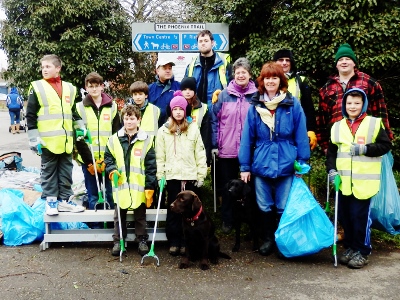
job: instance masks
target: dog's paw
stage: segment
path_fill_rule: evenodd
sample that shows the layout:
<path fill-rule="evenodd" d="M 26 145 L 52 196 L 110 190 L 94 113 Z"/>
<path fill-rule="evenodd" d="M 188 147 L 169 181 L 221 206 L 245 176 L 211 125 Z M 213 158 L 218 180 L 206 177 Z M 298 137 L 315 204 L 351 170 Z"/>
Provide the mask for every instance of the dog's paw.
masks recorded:
<path fill-rule="evenodd" d="M 190 266 L 188 264 L 184 263 L 180 263 L 179 265 L 179 269 L 186 269 Z"/>

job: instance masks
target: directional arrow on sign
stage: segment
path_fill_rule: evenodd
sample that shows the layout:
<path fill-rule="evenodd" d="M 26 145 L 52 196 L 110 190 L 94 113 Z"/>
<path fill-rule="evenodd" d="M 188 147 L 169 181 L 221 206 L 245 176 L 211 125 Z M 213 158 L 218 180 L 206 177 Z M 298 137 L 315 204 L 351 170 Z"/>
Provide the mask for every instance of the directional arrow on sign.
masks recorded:
<path fill-rule="evenodd" d="M 224 34 L 213 34 L 215 42 L 215 45 L 214 49 L 218 51 L 223 51 L 227 45 L 228 43 L 228 41 Z"/>
<path fill-rule="evenodd" d="M 135 46 L 138 51 L 141 51 L 142 49 L 139 42 L 142 35 L 143 34 L 137 34 L 136 37 L 135 37 L 133 42 Z"/>

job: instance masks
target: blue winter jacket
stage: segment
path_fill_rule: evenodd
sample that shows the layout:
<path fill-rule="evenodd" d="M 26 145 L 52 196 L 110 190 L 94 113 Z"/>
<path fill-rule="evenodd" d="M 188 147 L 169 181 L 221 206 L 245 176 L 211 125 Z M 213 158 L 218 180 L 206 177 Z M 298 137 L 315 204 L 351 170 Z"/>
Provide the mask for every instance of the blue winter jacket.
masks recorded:
<path fill-rule="evenodd" d="M 161 127 L 167 120 L 166 109 L 170 102 L 173 97 L 174 92 L 180 89 L 180 82 L 174 80 L 173 76 L 165 85 L 159 81 L 158 76 L 156 76 L 156 82 L 149 84 L 149 93 L 148 98 L 149 102 L 155 105 L 160 108 L 160 113 L 159 122 L 158 126 Z"/>
<path fill-rule="evenodd" d="M 224 88 L 221 83 L 219 75 L 219 67 L 225 63 L 223 61 L 217 52 L 216 55 L 214 64 L 209 71 L 207 75 L 207 105 L 210 112 L 212 108 L 212 95 L 214 91 L 218 89 L 223 90 Z M 202 68 L 200 60 L 200 55 L 198 55 L 195 62 L 192 77 L 196 78 L 196 90 L 198 90 L 199 86 L 201 80 Z M 190 64 L 189 64 L 186 69 L 184 77 L 188 77 L 188 73 Z M 229 82 L 229 68 L 227 68 L 226 73 L 227 82 Z"/>
<path fill-rule="evenodd" d="M 253 175 L 270 178 L 275 178 L 294 174 L 294 161 L 296 160 L 300 163 L 306 163 L 310 156 L 309 140 L 308 139 L 306 125 L 306 118 L 299 101 L 288 92 L 285 99 L 280 102 L 275 111 L 275 131 L 272 135 L 271 140 L 269 127 L 262 121 L 260 115 L 256 110 L 256 106 L 266 108 L 262 101 L 264 98 L 257 93 L 253 96 L 252 103 L 249 109 L 243 130 L 239 153 L 240 172 L 251 172 Z"/>
<path fill-rule="evenodd" d="M 12 111 L 18 111 L 22 109 L 23 107 L 23 101 L 17 90 L 18 89 L 14 87 L 12 88 L 11 89 L 10 94 L 7 95 L 6 102 L 7 108 Z"/>
<path fill-rule="evenodd" d="M 246 88 L 242 89 L 238 86 L 234 84 L 234 80 L 232 80 L 226 89 L 225 89 L 219 94 L 217 102 L 212 105 L 212 119 L 211 123 L 212 127 L 212 149 L 218 149 L 219 153 L 218 156 L 224 158 L 236 158 L 238 155 L 242 132 L 252 96 L 257 90 L 253 81 L 250 81 Z"/>

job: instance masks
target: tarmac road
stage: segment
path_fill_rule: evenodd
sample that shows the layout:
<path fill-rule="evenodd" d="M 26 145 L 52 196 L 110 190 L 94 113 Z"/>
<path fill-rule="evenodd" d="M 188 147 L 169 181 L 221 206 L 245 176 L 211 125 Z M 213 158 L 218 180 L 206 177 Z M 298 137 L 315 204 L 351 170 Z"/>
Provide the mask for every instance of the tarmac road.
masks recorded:
<path fill-rule="evenodd" d="M 272 255 L 267 258 L 251 252 L 251 244 L 243 241 L 240 253 L 232 253 L 233 237 L 223 235 L 220 239 L 222 251 L 231 255 L 232 260 L 220 259 L 219 265 L 212 265 L 209 271 L 201 271 L 196 263 L 186 270 L 178 269 L 179 258 L 170 256 L 166 242 L 156 242 L 155 251 L 160 260 L 160 266 L 155 268 L 153 258 L 148 258 L 143 266 L 140 265 L 140 256 L 136 253 L 136 244 L 128 244 L 128 256 L 121 264 L 118 259 L 110 255 L 111 243 L 54 243 L 45 251 L 39 251 L 39 243 L 18 247 L 7 247 L 0 244 L 0 299 L 123 299 L 278 299 L 400 299 L 400 251 L 384 249 L 380 245 L 372 243 L 375 249 L 370 257 L 370 264 L 361 270 L 352 270 L 344 266 L 333 267 L 331 260 L 331 249 L 326 249 L 312 256 L 287 260 L 281 260 Z M 0 154 L 15 150 L 22 153 L 24 166 L 40 167 L 40 158 L 30 151 L 26 133 L 12 135 L 8 132 L 9 120 L 8 112 L 0 111 Z M 342 248 L 339 243 L 337 252 L 341 253 Z"/>

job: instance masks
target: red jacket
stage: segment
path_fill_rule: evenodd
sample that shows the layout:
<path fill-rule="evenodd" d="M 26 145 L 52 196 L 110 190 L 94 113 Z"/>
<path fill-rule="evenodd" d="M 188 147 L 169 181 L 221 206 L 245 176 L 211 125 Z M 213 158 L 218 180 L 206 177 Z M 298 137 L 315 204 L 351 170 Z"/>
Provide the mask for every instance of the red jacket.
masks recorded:
<path fill-rule="evenodd" d="M 317 138 L 319 144 L 323 150 L 327 150 L 330 134 L 330 129 L 333 124 L 343 118 L 341 105 L 343 97 L 345 91 L 340 83 L 338 74 L 329 77 L 327 83 L 320 89 L 319 94 L 320 98 L 317 119 Z M 355 75 L 347 82 L 346 90 L 356 87 L 364 90 L 368 98 L 368 103 L 367 114 L 372 116 L 381 118 L 386 131 L 390 139 L 393 140 L 393 134 L 389 127 L 388 114 L 381 86 L 377 81 L 365 73 L 355 70 Z"/>

